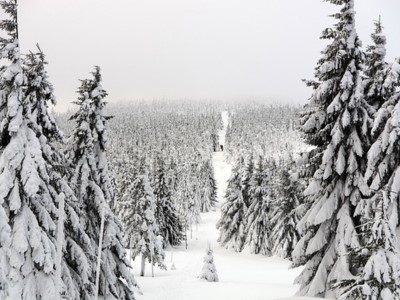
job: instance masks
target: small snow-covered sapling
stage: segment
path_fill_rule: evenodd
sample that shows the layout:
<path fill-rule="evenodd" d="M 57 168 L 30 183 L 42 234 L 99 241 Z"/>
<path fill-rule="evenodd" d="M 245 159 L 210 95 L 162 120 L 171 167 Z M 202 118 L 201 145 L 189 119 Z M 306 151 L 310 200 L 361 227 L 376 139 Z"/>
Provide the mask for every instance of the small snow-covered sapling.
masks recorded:
<path fill-rule="evenodd" d="M 206 255 L 204 257 L 204 264 L 200 275 L 199 276 L 200 279 L 204 279 L 210 282 L 217 282 L 219 281 L 215 265 L 214 264 L 214 259 L 212 254 L 212 250 L 209 244 L 206 251 Z"/>

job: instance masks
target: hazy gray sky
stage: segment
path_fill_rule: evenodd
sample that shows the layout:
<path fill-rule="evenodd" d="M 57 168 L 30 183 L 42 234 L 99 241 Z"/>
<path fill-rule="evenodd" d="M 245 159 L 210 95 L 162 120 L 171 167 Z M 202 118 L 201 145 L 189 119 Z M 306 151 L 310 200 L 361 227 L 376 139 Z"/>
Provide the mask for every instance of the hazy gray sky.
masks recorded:
<path fill-rule="evenodd" d="M 337 7 L 321 0 L 105 0 L 20 0 L 19 14 L 21 47 L 24 52 L 33 48 L 38 41 L 49 62 L 48 70 L 55 87 L 60 110 L 76 99 L 76 90 L 79 84 L 78 79 L 88 77 L 93 65 L 99 65 L 103 71 L 104 88 L 109 92 L 109 101 L 118 100 L 164 98 L 233 98 L 262 97 L 277 98 L 297 103 L 304 103 L 310 95 L 310 90 L 301 82 L 300 78 L 312 78 L 314 68 L 324 45 L 319 39 L 322 30 L 335 22 L 326 15 L 336 11 Z M 373 28 L 373 21 L 381 14 L 388 40 L 388 61 L 400 55 L 400 0 L 356 0 L 357 30 L 365 46 L 370 43 L 370 34 Z"/>

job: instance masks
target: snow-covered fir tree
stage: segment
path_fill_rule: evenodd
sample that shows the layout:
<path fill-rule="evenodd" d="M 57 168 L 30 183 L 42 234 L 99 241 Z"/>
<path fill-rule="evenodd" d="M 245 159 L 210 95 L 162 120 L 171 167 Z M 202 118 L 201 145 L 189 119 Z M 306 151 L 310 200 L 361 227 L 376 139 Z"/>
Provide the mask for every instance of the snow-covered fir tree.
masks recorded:
<path fill-rule="evenodd" d="M 271 256 L 271 238 L 270 208 L 271 200 L 270 196 L 271 186 L 270 177 L 264 169 L 263 161 L 260 156 L 255 164 L 253 173 L 249 183 L 250 186 L 248 191 L 249 195 L 250 205 L 246 213 L 245 219 L 246 221 L 246 227 L 245 231 L 247 235 L 246 242 L 249 246 L 251 253 Z"/>
<path fill-rule="evenodd" d="M 298 185 L 301 192 L 302 203 L 299 204 L 296 209 L 296 213 L 300 221 L 312 205 L 313 199 L 310 197 L 304 197 L 303 192 L 307 187 L 312 179 L 314 174 L 320 165 L 316 163 L 319 159 L 319 156 L 314 154 L 318 152 L 316 148 L 309 151 L 302 152 L 295 160 L 296 170 L 294 171 L 293 178 L 295 178 L 296 182 L 295 184 Z M 298 231 L 299 235 L 301 233 Z"/>
<path fill-rule="evenodd" d="M 90 268 L 85 251 L 90 251 L 90 242 L 79 222 L 79 210 L 74 195 L 65 178 L 69 171 L 64 168 L 66 162 L 62 154 L 56 149 L 55 144 L 62 142 L 62 134 L 48 110 L 49 102 L 55 104 L 53 89 L 45 70 L 45 62 L 43 53 L 30 53 L 22 62 L 18 46 L 16 16 L 17 12 L 16 1 L 1 2 L 3 9 L 11 15 L 11 20 L 4 20 L 1 27 L 9 32 L 10 40 L 4 39 L 0 57 L 9 59 L 11 66 L 4 66 L 1 71 L 2 107 L 7 109 L 2 111 L 5 116 L 2 120 L 2 135 L 1 180 L 3 195 L 2 208 L 7 207 L 8 214 L 2 218 L 11 228 L 10 244 L 1 242 L 0 259 L 2 267 L 0 273 L 0 297 L 8 299 L 50 299 L 61 295 L 75 299 L 85 299 L 90 286 L 88 279 Z M 66 220 L 63 244 L 56 244 L 56 233 L 57 223 L 60 216 L 58 208 L 61 198 L 65 200 L 64 212 Z M 63 247 L 62 257 L 57 257 L 57 247 Z M 1 236 L 8 237 L 2 231 Z M 57 269 L 61 267 L 58 277 Z M 0 225 L 1 230 L 7 229 Z"/>
<path fill-rule="evenodd" d="M 378 110 L 375 114 L 374 123 L 370 133 L 373 143 L 377 142 L 379 136 L 385 129 L 386 124 L 391 115 L 391 112 L 393 108 L 393 97 L 395 97 L 396 90 L 400 85 L 400 58 L 396 58 L 392 63 L 388 64 L 384 72 L 384 78 L 379 95 L 382 102 Z"/>
<path fill-rule="evenodd" d="M 300 285 L 299 295 L 320 296 L 338 295 L 338 290 L 329 291 L 333 283 L 353 276 L 350 258 L 346 255 L 352 249 L 359 246 L 358 233 L 356 229 L 359 217 L 355 216 L 354 212 L 362 196 L 368 193 L 368 188 L 363 179 L 366 163 L 366 153 L 369 145 L 368 134 L 370 127 L 370 109 L 363 96 L 361 72 L 363 57 L 360 47 L 361 43 L 358 38 L 355 28 L 354 0 L 328 0 L 332 3 L 341 6 L 340 11 L 332 16 L 339 21 L 332 29 L 326 29 L 321 37 L 332 42 L 322 51 L 323 57 L 319 60 L 315 75 L 318 81 L 308 83 L 315 88 L 308 105 L 313 109 L 301 127 L 308 142 L 317 147 L 318 151 L 323 154 L 321 163 L 305 193 L 312 201 L 311 207 L 298 225 L 302 237 L 292 253 L 294 266 L 306 265 L 296 281 Z"/>
<path fill-rule="evenodd" d="M 123 228 L 122 224 L 112 211 L 110 207 L 113 201 L 113 191 L 108 168 L 106 153 L 108 142 L 106 123 L 108 118 L 104 115 L 103 110 L 106 103 L 104 99 L 107 94 L 101 84 L 100 68 L 96 67 L 92 74 L 94 79 L 86 79 L 81 81 L 81 85 L 78 90 L 79 98 L 75 103 L 79 106 L 79 110 L 70 118 L 76 122 L 76 126 L 71 138 L 69 157 L 74 168 L 71 180 L 82 210 L 81 218 L 84 224 L 86 232 L 90 239 L 94 254 L 90 256 L 92 269 L 90 280 L 95 285 L 96 277 L 97 256 L 101 255 L 99 295 L 106 296 L 111 295 L 118 299 L 134 299 L 133 288 L 136 284 L 135 280 L 130 272 L 130 267 L 127 258 L 126 251 L 123 246 Z M 104 236 L 101 253 L 97 253 L 101 233 L 100 229 L 103 210 L 105 215 Z"/>
<path fill-rule="evenodd" d="M 54 202 L 59 202 L 59 197 L 65 198 L 64 237 L 62 244 L 61 277 L 63 282 L 59 288 L 62 294 L 73 299 L 90 299 L 90 292 L 94 289 L 89 280 L 91 268 L 87 254 L 92 252 L 90 241 L 81 224 L 79 219 L 80 211 L 80 206 L 74 194 L 67 181 L 70 171 L 66 160 L 62 153 L 58 151 L 56 145 L 64 143 L 63 134 L 58 127 L 53 116 L 49 112 L 48 106 L 50 103 L 54 105 L 56 102 L 53 92 L 53 87 L 49 80 L 45 67 L 47 63 L 41 50 L 38 48 L 38 53 L 30 53 L 24 60 L 24 69 L 26 77 L 26 85 L 24 91 L 24 102 L 27 108 L 27 112 L 26 116 L 29 120 L 28 125 L 35 133 L 38 139 L 49 176 L 47 184 L 48 187 L 47 196 L 53 199 Z"/>
<path fill-rule="evenodd" d="M 129 197 L 132 192 L 132 184 L 136 178 L 138 172 L 137 163 L 139 160 L 137 153 L 132 153 L 130 158 L 128 159 L 125 158 L 120 161 L 115 161 L 113 165 L 113 172 L 117 173 L 116 180 L 117 185 L 116 192 L 116 198 L 117 200 L 115 204 L 115 210 L 118 215 L 122 208 L 120 207 L 121 199 L 125 197 Z"/>
<path fill-rule="evenodd" d="M 172 198 L 171 193 L 167 184 L 166 179 L 166 171 L 163 159 L 158 155 L 156 166 L 154 184 L 154 194 L 156 201 L 156 209 L 155 213 L 156 219 L 159 225 L 159 233 L 164 239 L 165 244 L 170 245 L 178 245 L 181 243 L 183 227 L 180 221 L 178 212 Z"/>
<path fill-rule="evenodd" d="M 179 180 L 178 167 L 175 160 L 173 156 L 171 156 L 167 165 L 166 172 L 167 176 L 167 182 L 169 189 L 173 195 L 177 192 Z"/>
<path fill-rule="evenodd" d="M 214 170 L 210 159 L 202 160 L 199 171 L 200 175 L 199 181 L 200 179 L 203 186 L 201 196 L 201 212 L 206 212 L 210 211 L 212 207 L 214 207 L 217 201 L 217 191 L 216 184 L 214 176 Z"/>
<path fill-rule="evenodd" d="M 54 191 L 50 184 L 51 177 L 56 176 L 43 155 L 50 153 L 51 149 L 43 149 L 43 145 L 48 147 L 43 139 L 39 140 L 34 130 L 38 125 L 35 118 L 31 118 L 30 99 L 25 99 L 24 91 L 27 80 L 23 70 L 18 38 L 17 9 L 17 0 L 1 1 L 0 6 L 9 17 L 0 21 L 0 28 L 4 31 L 5 37 L 0 39 L 0 57 L 2 61 L 0 72 L 0 145 L 1 149 L 0 166 L 0 299 L 50 299 L 58 297 L 59 280 L 56 276 L 57 249 L 55 237 L 58 212 L 57 207 L 58 200 L 63 196 L 60 190 Z"/>
<path fill-rule="evenodd" d="M 216 268 L 214 264 L 214 261 L 213 252 L 209 244 L 206 251 L 206 255 L 204 257 L 204 262 L 202 270 L 200 275 L 199 276 L 200 279 L 204 279 L 210 282 L 218 282 L 219 280 Z"/>
<path fill-rule="evenodd" d="M 373 43 L 374 44 L 367 47 L 365 63 L 365 69 L 364 73 L 368 78 L 364 82 L 365 88 L 365 92 L 368 103 L 372 106 L 377 110 L 387 99 L 387 91 L 383 87 L 386 75 L 385 72 L 388 66 L 387 62 L 385 61 L 386 51 L 386 37 L 383 32 L 383 27 L 380 18 L 374 23 L 375 29 L 371 36 Z"/>
<path fill-rule="evenodd" d="M 245 159 L 244 160 L 244 167 L 239 170 L 243 173 L 241 173 L 242 181 L 242 191 L 243 199 L 247 207 L 249 207 L 250 203 L 250 186 L 251 186 L 250 182 L 253 174 L 254 168 L 253 154 L 251 153 L 250 155 L 246 155 Z"/>
<path fill-rule="evenodd" d="M 291 259 L 292 252 L 300 237 L 296 227 L 299 221 L 298 209 L 302 202 L 302 187 L 299 183 L 297 178 L 293 178 L 292 167 L 293 162 L 289 161 L 278 173 L 278 177 L 275 183 L 274 203 L 272 212 L 271 213 L 271 222 L 273 225 L 271 236 L 273 247 L 273 253 L 282 257 Z"/>
<path fill-rule="evenodd" d="M 218 241 L 223 246 L 233 249 L 238 252 L 242 251 L 245 245 L 246 237 L 246 221 L 245 217 L 247 212 L 247 207 L 243 199 L 242 186 L 242 178 L 240 170 L 243 163 L 241 157 L 236 163 L 232 170 L 232 174 L 229 180 L 225 195 L 225 201 L 221 208 L 221 217 L 217 223 L 217 227 L 220 231 Z"/>
<path fill-rule="evenodd" d="M 199 189 L 200 183 L 196 175 L 197 173 L 197 165 L 194 162 L 187 164 L 188 171 L 187 176 L 185 179 L 186 185 L 185 192 L 187 199 L 181 199 L 185 202 L 186 212 L 186 222 L 189 228 L 190 232 L 190 237 L 193 237 L 193 227 L 197 228 L 200 223 L 201 219 L 200 213 L 201 211 L 201 203 L 202 191 Z"/>
<path fill-rule="evenodd" d="M 373 199 L 367 199 L 368 204 L 362 219 L 362 236 L 364 240 L 362 246 L 354 251 L 361 263 L 359 263 L 361 271 L 359 276 L 351 279 L 348 279 L 338 283 L 338 287 L 343 289 L 340 300 L 356 300 L 360 299 L 371 300 L 394 300 L 400 298 L 400 258 L 395 230 L 395 224 L 391 222 L 389 213 L 394 207 L 390 199 L 390 194 L 386 191 L 381 191 L 374 195 Z"/>
<path fill-rule="evenodd" d="M 156 205 L 156 200 L 148 177 L 148 173 L 146 163 L 142 161 L 143 167 L 136 179 L 133 183 L 131 193 L 122 197 L 120 201 L 121 216 L 126 228 L 126 233 L 127 245 L 131 251 L 131 256 L 134 260 L 137 256 L 141 256 L 141 268 L 140 275 L 145 276 L 145 264 L 146 260 L 153 265 L 157 265 L 162 269 L 166 269 L 164 262 L 165 255 L 162 244 L 162 239 L 159 238 L 159 227 L 155 217 Z"/>
<path fill-rule="evenodd" d="M 139 174 L 132 175 L 132 173 L 124 172 L 119 179 L 119 184 L 120 188 L 118 192 L 118 200 L 116 206 L 116 210 L 121 220 L 124 225 L 124 243 L 125 247 L 131 249 L 133 246 L 133 239 L 140 227 L 132 225 L 135 219 L 133 217 L 135 213 L 136 209 L 136 202 L 133 197 L 137 193 L 136 190 L 135 180 L 138 178 Z M 131 251 L 130 254 L 132 260 L 134 258 Z M 127 170 L 134 170 L 130 169 L 124 169 Z"/>
<path fill-rule="evenodd" d="M 398 144 L 399 140 L 397 133 L 400 128 L 400 92 L 396 92 L 389 100 L 384 103 L 378 111 L 375 118 L 372 133 L 376 138 L 368 152 L 368 160 L 367 169 L 365 173 L 365 177 L 370 188 L 372 195 L 383 190 L 390 191 L 390 196 L 395 207 L 392 211 L 391 219 L 396 220 L 397 227 L 399 223 L 398 208 L 400 185 L 398 184 L 400 160 L 398 156 L 400 149 Z M 400 60 L 396 60 L 392 65 L 391 79 L 389 80 L 391 85 L 395 86 L 400 83 Z"/>
<path fill-rule="evenodd" d="M 1 152 L 0 163 L 0 176 L 1 180 L 0 185 L 1 190 L 0 207 L 0 263 L 2 267 L 0 269 L 0 298 L 5 298 L 9 291 L 12 277 L 14 277 L 14 282 L 20 280 L 19 265 L 16 271 L 10 263 L 9 250 L 12 246 L 12 229 L 10 225 L 14 217 L 14 210 L 19 210 L 22 201 L 19 196 L 13 202 L 13 198 L 7 197 L 14 185 L 14 177 L 10 179 L 10 173 L 14 173 L 15 178 L 17 169 L 21 169 L 22 159 L 20 159 L 18 168 L 10 166 L 10 161 L 16 151 L 8 148 L 15 146 L 16 150 L 21 148 L 20 142 L 15 138 L 19 131 L 25 131 L 24 129 L 20 129 L 22 121 L 22 86 L 24 82 L 24 78 L 18 41 L 17 6 L 17 1 L 2 1 L 1 6 L 2 10 L 9 15 L 10 19 L 5 19 L 0 21 L 0 28 L 7 36 L 0 40 L 0 57 L 3 64 L 0 68 L 0 148 Z M 38 233 L 42 232 L 41 228 L 36 228 Z M 20 151 L 20 156 L 24 157 L 24 152 Z M 22 143 L 23 148 L 26 141 L 26 137 Z M 16 273 L 11 277 L 12 272 Z M 22 249 L 24 253 L 26 249 Z"/>

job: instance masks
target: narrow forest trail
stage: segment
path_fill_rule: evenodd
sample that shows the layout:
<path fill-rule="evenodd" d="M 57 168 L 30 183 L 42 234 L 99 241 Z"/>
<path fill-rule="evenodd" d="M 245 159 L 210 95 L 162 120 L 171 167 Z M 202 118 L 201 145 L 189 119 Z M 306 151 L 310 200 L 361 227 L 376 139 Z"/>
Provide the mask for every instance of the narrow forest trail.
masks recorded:
<path fill-rule="evenodd" d="M 293 296 L 296 291 L 293 281 L 299 270 L 288 270 L 290 262 L 276 257 L 267 257 L 249 254 L 246 249 L 241 253 L 237 253 L 232 250 L 220 247 L 217 242 L 218 234 L 216 224 L 220 216 L 220 207 L 224 201 L 223 197 L 231 171 L 231 166 L 227 163 L 223 152 L 215 152 L 213 156 L 213 163 L 218 190 L 218 203 L 215 210 L 201 215 L 201 223 L 198 229 L 194 229 L 192 238 L 188 237 L 188 249 L 186 250 L 184 245 L 173 248 L 173 261 L 177 270 L 171 270 L 171 251 L 166 251 L 166 261 L 168 268 L 167 272 L 155 268 L 155 278 L 151 277 L 151 267 L 147 264 L 146 277 L 139 277 L 139 261 L 133 262 L 134 272 L 137 281 L 143 291 L 143 295 L 136 294 L 138 300 L 257 300 L 271 300 L 287 298 Z M 208 242 L 214 250 L 215 264 L 220 281 L 215 283 L 202 281 L 197 278 L 203 265 L 203 258 Z M 219 133 L 220 144 L 224 146 L 226 130 L 228 123 L 228 112 L 222 112 L 223 128 Z"/>

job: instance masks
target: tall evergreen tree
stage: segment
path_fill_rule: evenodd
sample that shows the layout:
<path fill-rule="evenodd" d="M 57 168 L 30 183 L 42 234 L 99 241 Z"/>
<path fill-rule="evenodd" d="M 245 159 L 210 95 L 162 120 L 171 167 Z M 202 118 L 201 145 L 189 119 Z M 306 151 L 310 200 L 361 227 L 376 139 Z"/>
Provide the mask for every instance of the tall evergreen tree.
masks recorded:
<path fill-rule="evenodd" d="M 3 198 L 0 214 L 5 207 L 7 214 L 0 220 L 8 222 L 7 226 L 0 225 L 1 231 L 0 236 L 7 238 L 11 233 L 9 243 L 0 241 L 0 259 L 2 267 L 0 273 L 0 297 L 4 298 L 8 294 L 9 299 L 50 299 L 58 296 L 59 292 L 68 297 L 85 299 L 86 289 L 91 290 L 88 280 L 89 264 L 84 250 L 90 250 L 89 240 L 79 223 L 78 210 L 75 197 L 64 177 L 67 173 L 63 167 L 66 161 L 61 153 L 56 149 L 54 143 L 62 141 L 62 134 L 48 110 L 47 102 L 55 103 L 52 86 L 44 68 L 45 63 L 43 53 L 29 54 L 23 62 L 20 57 L 18 46 L 16 1 L 1 2 L 2 8 L 11 15 L 11 20 L 3 20 L 0 27 L 9 32 L 10 39 L 2 39 L 1 57 L 11 60 L 11 65 L 2 67 L 0 80 L 2 107 L 1 145 L 3 149 L 1 160 L 1 179 Z M 55 276 L 58 263 L 56 239 L 55 235 L 59 214 L 58 206 L 61 198 L 65 199 L 65 210 L 61 213 L 66 215 L 64 253 L 61 263 L 60 279 Z"/>
<path fill-rule="evenodd" d="M 214 207 L 217 201 L 217 191 L 216 184 L 214 176 L 214 172 L 211 160 L 207 159 L 202 161 L 199 171 L 200 175 L 199 181 L 200 180 L 203 186 L 201 189 L 201 212 L 208 212 L 213 207 Z"/>
<path fill-rule="evenodd" d="M 271 214 L 271 222 L 273 226 L 271 238 L 273 245 L 273 253 L 282 257 L 291 259 L 292 252 L 300 237 L 296 227 L 299 221 L 298 208 L 302 203 L 302 190 L 300 185 L 296 179 L 292 178 L 291 170 L 292 162 L 290 161 L 287 165 L 282 168 L 278 175 L 276 183 L 273 210 Z"/>
<path fill-rule="evenodd" d="M 121 215 L 127 229 L 127 245 L 131 250 L 131 255 L 133 259 L 140 254 L 142 261 L 140 276 L 144 276 L 145 272 L 145 263 L 146 259 L 153 265 L 158 264 L 159 268 L 166 269 L 164 262 L 165 255 L 162 246 L 162 241 L 159 237 L 159 227 L 155 217 L 156 205 L 156 200 L 154 196 L 153 190 L 150 185 L 147 168 L 145 167 L 142 173 L 141 171 L 132 185 L 132 193 L 124 196 L 121 200 Z"/>
<path fill-rule="evenodd" d="M 14 180 L 4 181 L 9 178 L 9 172 L 17 173 L 14 167 L 10 170 L 8 161 L 14 156 L 6 157 L 12 136 L 16 136 L 21 124 L 22 114 L 22 86 L 24 81 L 18 41 L 17 6 L 17 1 L 3 1 L 0 4 L 3 11 L 9 15 L 10 19 L 5 19 L 0 21 L 0 29 L 8 35 L 0 40 L 0 57 L 2 61 L 7 60 L 10 64 L 5 63 L 0 68 L 0 149 L 1 153 L 0 162 L 0 176 L 1 180 L 0 185 L 1 190 L 0 207 L 0 263 L 2 267 L 0 270 L 0 298 L 5 298 L 8 292 L 12 267 L 9 262 L 8 251 L 11 247 L 12 241 L 10 221 L 14 218 L 9 214 L 14 212 L 13 206 L 20 206 L 20 201 L 19 197 L 14 201 L 7 196 L 14 185 Z M 13 141 L 16 146 L 19 146 Z M 7 181 L 9 183 L 4 185 Z"/>
<path fill-rule="evenodd" d="M 183 229 L 179 217 L 176 207 L 171 196 L 171 193 L 167 184 L 166 179 L 165 173 L 166 171 L 163 159 L 159 156 L 157 159 L 155 174 L 154 187 L 154 194 L 156 201 L 156 209 L 155 213 L 156 219 L 159 225 L 160 235 L 164 238 L 164 242 L 169 245 L 179 245 L 181 242 Z"/>
<path fill-rule="evenodd" d="M 368 189 L 363 179 L 366 163 L 366 152 L 369 145 L 367 133 L 370 128 L 370 109 L 363 96 L 361 73 L 363 58 L 358 37 L 355 28 L 354 0 L 329 0 L 331 3 L 342 6 L 341 10 L 332 16 L 338 20 L 333 29 L 327 29 L 323 32 L 322 39 L 332 40 L 322 53 L 323 57 L 319 60 L 315 75 L 318 81 L 308 83 L 315 88 L 308 105 L 313 108 L 313 113 L 309 114 L 302 128 L 308 142 L 317 147 L 318 151 L 323 154 L 321 163 L 305 193 L 312 199 L 312 205 L 300 222 L 298 226 L 303 235 L 293 252 L 293 266 L 305 265 L 304 269 L 295 281 L 301 285 L 299 294 L 313 296 L 328 296 L 332 283 L 354 276 L 347 252 L 359 245 L 357 229 L 358 219 L 354 212 L 362 196 L 368 193 Z M 335 290 L 331 293 L 337 294 L 341 291 Z"/>
<path fill-rule="evenodd" d="M 217 223 L 217 227 L 220 231 L 218 241 L 223 246 L 234 248 L 235 251 L 240 252 L 242 251 L 245 245 L 246 235 L 246 221 L 245 216 L 247 211 L 247 207 L 244 201 L 242 191 L 242 178 L 240 170 L 242 162 L 238 161 L 232 170 L 232 174 L 228 182 L 225 197 L 226 201 L 221 208 L 221 217 Z"/>
<path fill-rule="evenodd" d="M 244 201 L 246 205 L 246 207 L 249 207 L 250 203 L 250 182 L 253 174 L 254 168 L 253 155 L 251 154 L 247 155 L 244 161 L 244 167 L 240 169 L 242 173 L 241 175 L 242 177 L 242 193 Z"/>
<path fill-rule="evenodd" d="M 196 173 L 197 167 L 197 163 L 191 162 L 193 163 L 189 164 L 188 176 L 185 181 L 187 194 L 187 198 L 182 200 L 186 202 L 187 211 L 186 220 L 189 227 L 191 236 L 192 238 L 193 232 L 193 225 L 197 227 L 200 223 L 201 219 L 200 215 L 201 209 L 201 198 L 200 183 L 197 179 L 197 175 Z"/>
<path fill-rule="evenodd" d="M 45 162 L 49 177 L 47 184 L 48 186 L 48 195 L 54 202 L 58 202 L 60 196 L 65 198 L 64 236 L 63 247 L 63 256 L 61 268 L 61 274 L 64 284 L 62 293 L 74 299 L 90 299 L 90 292 L 94 289 L 89 280 L 91 270 L 87 254 L 92 251 L 89 238 L 80 223 L 79 218 L 80 211 L 78 202 L 74 194 L 67 181 L 70 171 L 67 167 L 67 161 L 61 152 L 57 150 L 56 144 L 60 144 L 64 143 L 63 134 L 58 127 L 53 116 L 49 112 L 48 103 L 57 104 L 53 92 L 53 87 L 49 80 L 45 67 L 47 63 L 41 50 L 37 53 L 31 53 L 27 55 L 24 61 L 24 69 L 27 81 L 24 91 L 24 102 L 27 108 L 27 112 L 26 116 L 29 120 L 28 125 L 35 133 L 38 138 L 42 151 L 42 155 Z"/>
<path fill-rule="evenodd" d="M 266 174 L 261 156 L 257 161 L 254 167 L 254 172 L 249 182 L 250 186 L 249 191 L 250 201 L 250 205 L 246 213 L 245 220 L 246 218 L 246 227 L 245 231 L 247 235 L 246 242 L 250 248 L 250 252 L 256 254 L 271 255 L 271 242 L 270 238 L 271 232 L 270 215 L 270 204 L 271 200 L 269 192 L 271 188 L 270 186 L 269 174 Z"/>
<path fill-rule="evenodd" d="M 61 189 L 53 190 L 60 183 L 58 175 L 53 172 L 53 167 L 47 159 L 52 150 L 47 144 L 44 136 L 38 137 L 39 132 L 35 132 L 39 125 L 35 123 L 37 119 L 31 115 L 31 99 L 34 104 L 36 99 L 25 97 L 24 92 L 27 82 L 27 78 L 24 73 L 19 49 L 17 15 L 17 0 L 0 1 L 1 8 L 9 15 L 10 19 L 0 20 L 0 29 L 6 32 L 6 37 L 0 39 L 0 58 L 8 60 L 0 69 L 0 145 L 1 149 L 0 166 L 0 297 L 8 299 L 50 299 L 58 297 L 59 280 L 56 276 L 55 268 L 57 259 L 55 233 L 58 216 L 57 203 L 64 196 Z M 56 181 L 53 186 L 49 183 L 55 179 Z"/>
<path fill-rule="evenodd" d="M 103 110 L 106 103 L 104 99 L 107 94 L 101 84 L 100 68 L 96 67 L 93 73 L 93 79 L 82 80 L 78 90 L 79 96 L 78 100 L 79 110 L 70 118 L 76 121 L 76 126 L 71 139 L 70 159 L 75 168 L 71 179 L 76 195 L 82 206 L 82 219 L 93 249 L 97 251 L 100 238 L 100 228 L 103 209 L 105 217 L 104 237 L 102 245 L 99 294 L 105 296 L 112 295 L 118 299 L 134 299 L 133 288 L 136 283 L 130 271 L 129 263 L 126 257 L 126 252 L 122 244 L 123 238 L 123 231 L 122 224 L 110 209 L 113 199 L 113 191 L 109 173 L 106 152 L 108 141 L 106 126 L 106 122 L 109 118 L 104 115 Z M 95 283 L 97 259 L 98 253 L 91 257 L 92 270 L 90 279 L 93 284 Z"/>

